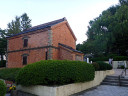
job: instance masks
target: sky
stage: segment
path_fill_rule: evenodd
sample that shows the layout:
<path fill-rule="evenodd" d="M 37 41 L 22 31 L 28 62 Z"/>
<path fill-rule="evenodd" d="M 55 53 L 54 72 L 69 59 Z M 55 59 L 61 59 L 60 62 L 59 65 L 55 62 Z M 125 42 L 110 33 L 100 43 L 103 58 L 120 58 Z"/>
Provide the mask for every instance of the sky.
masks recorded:
<path fill-rule="evenodd" d="M 13 20 L 16 16 L 20 16 L 24 13 L 27 13 L 29 17 L 32 21 L 31 22 L 32 26 L 34 26 L 49 22 L 55 20 L 60 19 L 64 17 L 66 17 L 67 20 L 77 39 L 77 40 L 76 44 L 81 43 L 87 39 L 86 33 L 87 31 L 87 26 L 89 25 L 89 21 L 92 20 L 97 17 L 105 10 L 111 6 L 118 4 L 118 0 L 0 0 L 0 28 L 5 29 L 7 28 L 7 24 Z"/>

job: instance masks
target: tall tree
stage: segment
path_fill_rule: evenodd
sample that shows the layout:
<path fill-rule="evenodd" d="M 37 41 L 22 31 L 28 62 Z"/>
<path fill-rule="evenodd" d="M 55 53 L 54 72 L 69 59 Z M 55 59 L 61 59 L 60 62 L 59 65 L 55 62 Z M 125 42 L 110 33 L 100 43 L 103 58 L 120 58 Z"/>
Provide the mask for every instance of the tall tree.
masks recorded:
<path fill-rule="evenodd" d="M 87 34 L 88 39 L 82 44 L 78 47 L 85 50 L 81 50 L 86 53 L 90 53 L 95 52 L 92 54 L 98 54 L 107 53 L 112 53 L 122 55 L 126 55 L 126 51 L 128 50 L 128 26 L 128 0 L 119 0 L 119 4 L 115 6 L 113 6 L 104 11 L 95 19 L 90 21 L 89 24 Z M 83 47 L 85 48 L 82 48 Z M 86 48 L 88 49 L 85 49 Z"/>
<path fill-rule="evenodd" d="M 25 13 L 20 16 L 21 17 L 16 16 L 14 21 L 13 19 L 12 22 L 8 23 L 7 34 L 7 36 L 11 36 L 11 35 L 19 33 L 25 30 L 26 30 L 26 29 L 31 27 L 31 21 L 27 15 L 26 13 Z"/>
<path fill-rule="evenodd" d="M 0 29 L 0 52 L 1 62 L 3 60 L 3 56 L 6 55 L 7 42 L 5 35 L 5 30 Z"/>
<path fill-rule="evenodd" d="M 29 29 L 32 25 L 31 26 L 31 21 L 25 12 L 23 15 L 22 13 L 21 20 L 21 25 L 22 31 L 27 29 L 28 27 Z"/>
<path fill-rule="evenodd" d="M 20 17 L 17 17 L 16 15 L 15 20 L 12 20 L 12 22 L 8 23 L 7 34 L 9 36 L 13 35 L 14 34 L 20 33 L 22 30 L 21 28 Z"/>

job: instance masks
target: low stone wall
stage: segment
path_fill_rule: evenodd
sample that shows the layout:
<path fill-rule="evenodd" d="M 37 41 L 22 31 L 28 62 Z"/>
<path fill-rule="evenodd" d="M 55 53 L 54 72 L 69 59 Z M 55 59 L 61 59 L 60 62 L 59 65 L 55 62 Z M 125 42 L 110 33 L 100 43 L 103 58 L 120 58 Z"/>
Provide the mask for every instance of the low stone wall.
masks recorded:
<path fill-rule="evenodd" d="M 17 88 L 18 90 L 34 94 L 40 96 L 68 96 L 72 94 L 77 93 L 82 91 L 96 86 L 99 85 L 106 76 L 106 75 L 110 75 L 115 73 L 114 72 L 113 70 L 109 70 L 105 71 L 96 71 L 95 73 L 95 77 L 93 81 L 86 82 L 82 83 L 77 83 L 71 84 L 60 86 L 54 86 L 52 87 L 39 85 L 35 86 L 27 87 L 19 86 L 21 85 L 17 86 Z"/>
<path fill-rule="evenodd" d="M 112 63 L 113 69 L 117 69 L 119 67 L 117 66 L 123 65 L 126 66 L 127 69 L 128 65 L 127 61 L 112 61 Z M 109 62 L 108 61 L 104 61 L 104 62 L 109 64 Z M 127 65 L 125 65 L 125 64 L 126 64 Z"/>

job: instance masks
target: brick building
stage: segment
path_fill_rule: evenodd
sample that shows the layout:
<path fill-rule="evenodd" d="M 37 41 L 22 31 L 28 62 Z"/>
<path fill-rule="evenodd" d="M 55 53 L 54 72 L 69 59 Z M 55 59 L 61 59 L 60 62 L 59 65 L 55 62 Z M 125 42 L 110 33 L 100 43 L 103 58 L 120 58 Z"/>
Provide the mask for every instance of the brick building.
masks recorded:
<path fill-rule="evenodd" d="M 24 65 L 36 62 L 42 60 L 54 59 L 55 60 L 83 60 L 83 53 L 80 53 L 82 52 L 76 50 L 76 38 L 66 19 L 64 18 L 57 20 L 43 24 L 30 28 L 18 34 L 16 34 L 7 38 L 8 44 L 7 43 L 8 48 L 7 49 L 8 53 L 7 58 L 7 66 L 8 68 L 17 67 L 23 67 Z"/>

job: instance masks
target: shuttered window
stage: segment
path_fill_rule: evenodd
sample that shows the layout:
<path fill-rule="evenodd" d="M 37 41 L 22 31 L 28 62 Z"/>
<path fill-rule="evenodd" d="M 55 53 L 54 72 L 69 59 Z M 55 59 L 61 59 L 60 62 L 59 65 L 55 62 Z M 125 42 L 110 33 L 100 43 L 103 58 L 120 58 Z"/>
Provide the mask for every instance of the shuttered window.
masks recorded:
<path fill-rule="evenodd" d="M 24 45 L 22 46 L 27 47 L 28 45 L 28 39 L 24 39 Z"/>
<path fill-rule="evenodd" d="M 23 56 L 23 65 L 26 65 L 27 63 L 27 56 Z"/>

